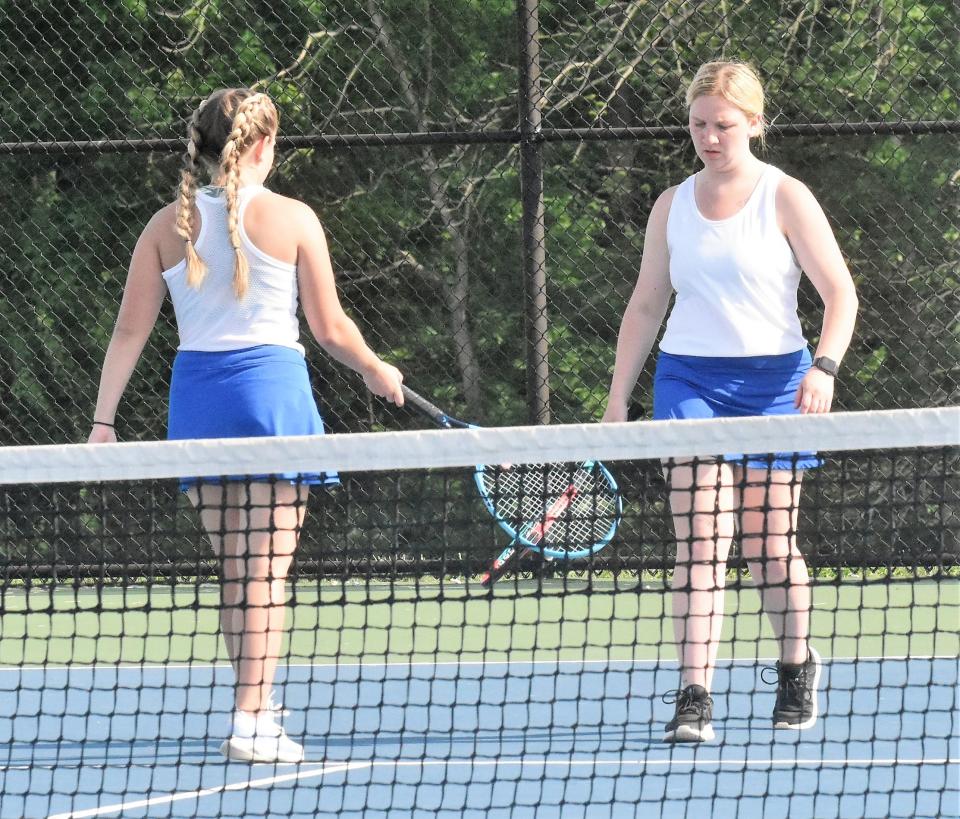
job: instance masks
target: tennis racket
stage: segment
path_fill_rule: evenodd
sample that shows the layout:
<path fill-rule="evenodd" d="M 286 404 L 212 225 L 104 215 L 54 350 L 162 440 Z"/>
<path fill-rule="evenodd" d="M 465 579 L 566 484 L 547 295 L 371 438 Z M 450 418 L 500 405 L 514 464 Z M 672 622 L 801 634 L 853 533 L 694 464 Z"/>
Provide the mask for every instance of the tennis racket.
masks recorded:
<path fill-rule="evenodd" d="M 483 585 L 489 585 L 504 574 L 510 563 L 519 554 L 534 550 L 549 559 L 566 560 L 585 558 L 598 551 L 611 541 L 622 514 L 622 502 L 615 479 L 603 465 L 595 460 L 579 463 L 476 465 L 474 472 L 474 481 L 486 508 L 511 539 L 510 543 L 497 557 L 481 581 Z M 478 427 L 451 416 L 408 387 L 402 386 L 405 402 L 444 429 Z"/>

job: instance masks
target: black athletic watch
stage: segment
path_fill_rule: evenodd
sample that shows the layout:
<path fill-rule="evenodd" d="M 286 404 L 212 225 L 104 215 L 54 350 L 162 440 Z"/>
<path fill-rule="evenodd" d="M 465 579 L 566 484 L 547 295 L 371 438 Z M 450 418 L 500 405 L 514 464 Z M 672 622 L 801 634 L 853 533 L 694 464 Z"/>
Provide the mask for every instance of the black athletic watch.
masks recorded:
<path fill-rule="evenodd" d="M 824 356 L 820 356 L 813 359 L 812 366 L 833 377 L 838 376 L 839 367 L 838 363 L 829 357 Z"/>

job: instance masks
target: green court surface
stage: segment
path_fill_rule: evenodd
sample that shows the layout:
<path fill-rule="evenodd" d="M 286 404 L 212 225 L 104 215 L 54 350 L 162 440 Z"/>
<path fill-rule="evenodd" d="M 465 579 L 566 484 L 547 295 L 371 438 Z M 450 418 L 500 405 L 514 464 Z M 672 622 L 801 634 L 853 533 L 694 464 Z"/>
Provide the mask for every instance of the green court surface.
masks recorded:
<path fill-rule="evenodd" d="M 626 660 L 673 659 L 671 624 L 663 609 L 670 603 L 661 581 L 649 581 L 639 590 L 621 580 L 616 588 L 612 583 L 552 582 L 543 586 L 505 582 L 493 597 L 479 587 L 453 583 L 408 585 L 300 585 L 293 591 L 288 621 L 291 627 L 282 661 L 291 664 L 414 662 L 488 662 L 504 660 Z M 218 632 L 218 589 L 212 585 L 141 588 L 7 590 L 2 598 L 0 665 L 171 664 L 226 662 Z M 859 579 L 818 583 L 814 588 L 813 639 L 823 655 L 838 658 L 894 656 L 957 656 L 960 652 L 960 583 L 959 579 Z M 721 657 L 776 657 L 777 651 L 754 589 L 745 586 L 727 591 L 725 629 Z"/>

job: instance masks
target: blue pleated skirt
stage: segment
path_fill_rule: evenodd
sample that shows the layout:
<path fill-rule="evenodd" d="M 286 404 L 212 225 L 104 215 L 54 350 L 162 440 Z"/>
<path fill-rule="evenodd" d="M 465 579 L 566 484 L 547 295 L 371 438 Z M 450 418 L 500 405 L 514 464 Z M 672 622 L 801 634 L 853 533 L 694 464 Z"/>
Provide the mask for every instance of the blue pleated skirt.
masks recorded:
<path fill-rule="evenodd" d="M 221 352 L 179 351 L 174 361 L 171 379 L 168 420 L 168 440 L 276 436 L 319 435 L 324 433 L 323 422 L 314 399 L 304 357 L 298 350 L 276 345 L 263 345 Z M 284 473 L 279 475 L 231 476 L 227 480 L 283 480 L 310 485 L 331 485 L 339 482 L 336 472 Z M 197 482 L 198 478 L 182 478 L 180 486 L 185 489 Z M 202 478 L 204 482 L 217 479 Z"/>
<path fill-rule="evenodd" d="M 695 419 L 799 414 L 794 404 L 797 388 L 811 365 L 811 353 L 805 348 L 794 353 L 779 355 L 739 357 L 715 357 L 676 355 L 661 351 L 658 356 L 654 382 L 654 419 Z M 823 462 L 814 451 L 768 453 L 725 453 L 723 459 L 753 468 L 787 470 L 803 470 L 821 466 Z"/>

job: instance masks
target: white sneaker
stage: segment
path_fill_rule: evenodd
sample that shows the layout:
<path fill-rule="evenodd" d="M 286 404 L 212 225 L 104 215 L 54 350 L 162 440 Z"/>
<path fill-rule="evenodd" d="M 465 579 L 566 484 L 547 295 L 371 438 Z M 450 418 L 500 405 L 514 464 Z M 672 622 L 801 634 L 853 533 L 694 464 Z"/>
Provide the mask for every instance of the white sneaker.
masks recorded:
<path fill-rule="evenodd" d="M 265 710 L 273 714 L 275 718 L 290 716 L 290 711 L 284 707 L 283 703 L 277 700 L 275 692 L 271 689 Z"/>
<path fill-rule="evenodd" d="M 281 726 L 275 722 L 270 712 L 263 712 L 256 717 L 240 711 L 234 713 L 232 736 L 221 745 L 220 751 L 228 760 L 267 763 L 298 763 L 304 760 L 304 748 L 289 738 Z"/>

